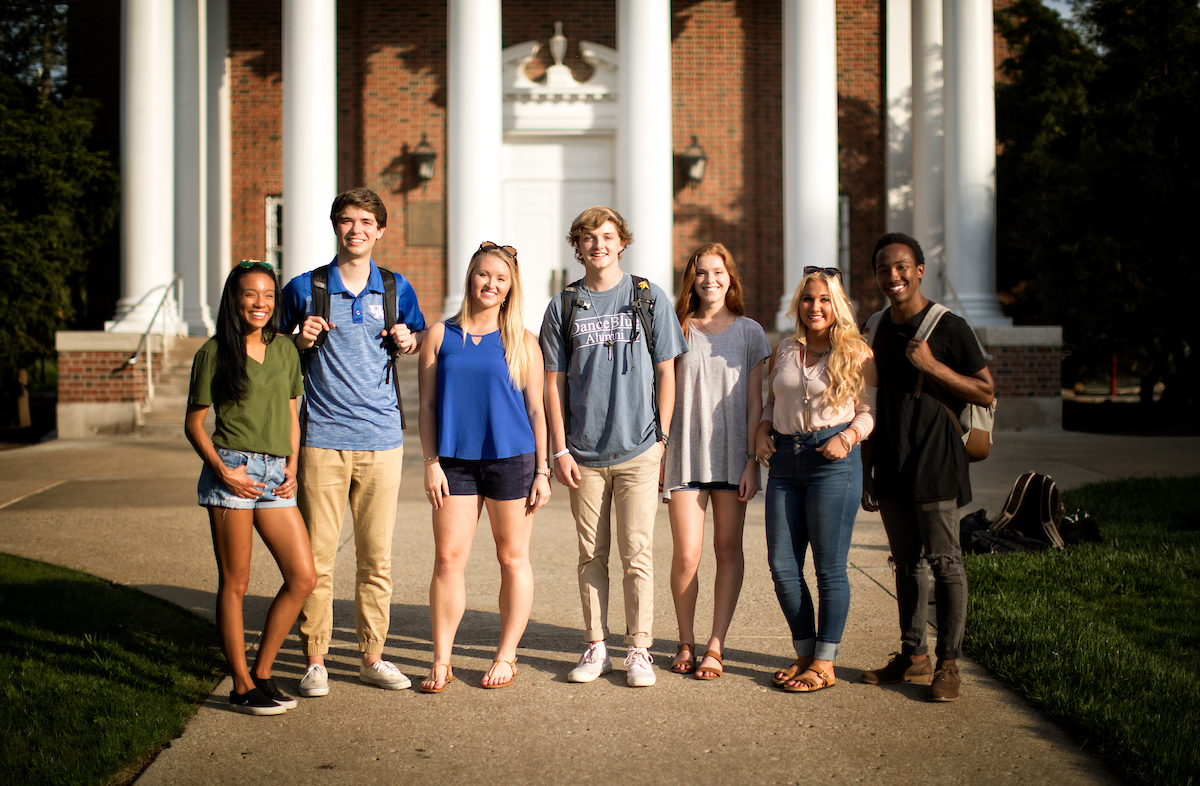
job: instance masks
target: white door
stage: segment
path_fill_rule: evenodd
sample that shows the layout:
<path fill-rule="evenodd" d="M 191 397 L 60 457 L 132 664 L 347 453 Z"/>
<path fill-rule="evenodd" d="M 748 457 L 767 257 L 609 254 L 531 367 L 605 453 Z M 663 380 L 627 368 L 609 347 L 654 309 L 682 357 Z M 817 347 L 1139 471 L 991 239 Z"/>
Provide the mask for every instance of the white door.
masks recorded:
<path fill-rule="evenodd" d="M 586 208 L 595 205 L 611 205 L 613 197 L 613 139 L 609 136 L 514 136 L 507 137 L 504 144 L 502 177 L 503 219 L 503 237 L 494 241 L 517 247 L 525 304 L 525 323 L 527 328 L 537 334 L 548 301 L 566 284 L 583 276 L 583 270 L 565 239 L 572 220 Z"/>

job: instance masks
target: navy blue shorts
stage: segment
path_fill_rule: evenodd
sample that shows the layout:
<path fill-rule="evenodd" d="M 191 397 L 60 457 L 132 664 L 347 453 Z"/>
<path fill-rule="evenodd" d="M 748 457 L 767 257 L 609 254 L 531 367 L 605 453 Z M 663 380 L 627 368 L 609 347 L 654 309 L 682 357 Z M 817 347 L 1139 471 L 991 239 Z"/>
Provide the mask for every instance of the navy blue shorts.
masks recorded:
<path fill-rule="evenodd" d="M 535 453 L 528 453 L 513 457 L 483 460 L 469 460 L 450 458 L 440 458 L 439 462 L 447 479 L 450 496 L 477 496 L 500 501 L 523 499 L 529 496 L 535 473 Z"/>
<path fill-rule="evenodd" d="M 690 491 L 697 490 L 706 490 L 713 491 L 717 490 L 738 492 L 740 489 L 739 485 L 726 482 L 708 482 L 692 481 L 676 488 L 670 490 L 673 491 L 681 491 L 686 490 Z"/>

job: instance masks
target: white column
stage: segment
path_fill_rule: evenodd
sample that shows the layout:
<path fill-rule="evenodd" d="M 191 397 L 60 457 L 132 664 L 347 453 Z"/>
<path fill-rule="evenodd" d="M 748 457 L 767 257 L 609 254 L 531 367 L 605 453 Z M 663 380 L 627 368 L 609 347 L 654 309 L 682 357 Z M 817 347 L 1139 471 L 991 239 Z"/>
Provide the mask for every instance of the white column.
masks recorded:
<path fill-rule="evenodd" d="M 502 105 L 501 0 L 450 0 L 448 24 L 448 129 L 446 163 L 448 207 L 447 294 L 442 312 L 448 316 L 457 312 L 463 299 L 465 274 L 471 257 L 482 241 L 509 242 L 500 237 L 501 225 L 500 175 L 503 133 Z"/>
<path fill-rule="evenodd" d="M 214 329 L 207 298 L 206 151 L 205 141 L 206 121 L 206 0 L 175 0 L 175 269 L 183 278 L 183 319 L 190 335 L 212 335 Z"/>
<path fill-rule="evenodd" d="M 142 332 L 148 325 L 164 290 L 155 288 L 172 282 L 174 242 L 174 116 L 173 3 L 156 0 L 122 0 L 121 107 L 121 233 L 122 295 L 118 303 L 117 321 L 107 324 L 108 329 L 119 332 Z"/>
<path fill-rule="evenodd" d="M 230 59 L 228 49 L 228 0 L 207 0 L 207 78 L 206 82 L 207 122 L 206 140 L 207 254 L 208 300 L 211 315 L 215 318 L 231 261 L 231 216 L 232 212 L 231 177 Z"/>
<path fill-rule="evenodd" d="M 626 220 L 636 240 L 623 255 L 622 269 L 649 279 L 673 296 L 673 179 L 671 57 L 671 12 L 669 0 L 618 0 L 619 100 L 617 209 Z"/>
<path fill-rule="evenodd" d="M 835 267 L 838 263 L 838 141 L 835 0 L 784 0 L 783 19 L 784 156 L 785 283 L 776 322 L 779 330 L 790 330 L 791 322 L 785 315 L 805 266 L 811 265 Z"/>
<path fill-rule="evenodd" d="M 948 306 L 964 311 L 975 326 L 1009 324 L 1000 309 L 995 287 L 995 232 L 996 210 L 995 173 L 995 133 L 993 9 L 991 0 L 945 0 L 943 7 L 945 31 L 945 127 L 946 277 L 959 297 L 956 303 L 947 291 Z"/>
<path fill-rule="evenodd" d="M 901 232 L 911 235 L 913 231 L 913 161 L 913 134 L 912 93 L 913 81 L 911 9 L 912 0 L 887 0 L 885 12 L 885 84 L 887 107 L 887 137 L 885 151 L 888 209 L 886 227 L 887 232 Z"/>
<path fill-rule="evenodd" d="M 913 141 L 912 148 L 913 188 L 912 235 L 921 244 L 926 262 L 922 290 L 925 295 L 940 302 L 944 300 L 941 276 L 945 258 L 945 206 L 943 102 L 943 45 L 942 0 L 912 0 L 912 40 L 911 44 L 913 92 Z"/>
<path fill-rule="evenodd" d="M 336 0 L 288 0 L 283 7 L 283 112 L 284 280 L 328 263 L 336 252 L 336 241 L 329 219 L 329 208 L 337 193 Z"/>

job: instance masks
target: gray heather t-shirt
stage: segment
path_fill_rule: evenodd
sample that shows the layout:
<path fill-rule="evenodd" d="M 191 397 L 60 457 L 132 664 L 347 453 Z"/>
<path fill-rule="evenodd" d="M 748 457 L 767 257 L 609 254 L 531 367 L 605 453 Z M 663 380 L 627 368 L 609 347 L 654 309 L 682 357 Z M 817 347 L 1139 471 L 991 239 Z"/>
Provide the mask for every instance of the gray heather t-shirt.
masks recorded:
<path fill-rule="evenodd" d="M 676 401 L 667 454 L 664 489 L 673 489 L 690 482 L 724 482 L 737 485 L 746 466 L 747 456 L 747 401 L 749 377 L 752 369 L 770 355 L 770 346 L 760 325 L 747 317 L 738 317 L 728 329 L 715 335 L 704 334 L 693 325 L 688 338 L 689 351 L 676 362 Z"/>
<path fill-rule="evenodd" d="M 547 371 L 568 372 L 566 412 L 567 444 L 577 462 L 590 467 L 611 466 L 632 459 L 654 446 L 655 440 L 653 400 L 655 363 L 670 360 L 688 351 L 671 303 L 662 290 L 654 284 L 649 284 L 654 302 L 652 321 L 656 354 L 651 360 L 640 323 L 636 325 L 637 340 L 633 341 L 637 317 L 632 306 L 633 281 L 627 273 L 615 288 L 596 293 L 580 285 L 577 296 L 582 307 L 577 312 L 569 360 L 562 341 L 562 297 L 554 296 L 547 307 L 539 338 Z"/>

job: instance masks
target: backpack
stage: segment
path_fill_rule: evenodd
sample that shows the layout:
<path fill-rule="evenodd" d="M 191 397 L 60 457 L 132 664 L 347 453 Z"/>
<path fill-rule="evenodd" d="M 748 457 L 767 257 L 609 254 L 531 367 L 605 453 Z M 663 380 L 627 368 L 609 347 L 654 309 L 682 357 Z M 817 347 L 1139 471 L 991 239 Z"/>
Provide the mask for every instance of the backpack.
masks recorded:
<path fill-rule="evenodd" d="M 654 340 L 652 320 L 654 309 L 654 299 L 647 279 L 631 274 L 633 286 L 633 297 L 631 305 L 637 317 L 634 324 L 631 340 L 637 342 L 639 324 L 646 337 L 646 346 L 653 364 Z M 571 339 L 579 310 L 589 308 L 589 304 L 581 302 L 578 297 L 578 289 L 583 283 L 583 279 L 579 279 L 566 286 L 560 294 L 562 320 L 562 341 L 569 363 L 572 352 Z M 653 388 L 652 401 L 656 441 L 662 442 L 663 435 L 657 401 L 657 377 L 652 373 Z"/>
<path fill-rule="evenodd" d="M 1059 530 L 1063 517 L 1063 505 L 1055 482 L 1048 476 L 1030 471 L 1022 474 L 1014 484 L 1000 516 L 988 526 L 988 532 L 995 533 L 1011 530 L 1023 537 L 1060 550 L 1064 550 L 1064 542 Z"/>
<path fill-rule="evenodd" d="M 312 270 L 310 278 L 312 294 L 313 315 L 328 321 L 330 312 L 330 295 L 327 284 L 328 274 L 328 265 Z M 397 323 L 397 286 L 394 273 L 384 268 L 378 268 L 382 278 L 384 289 L 383 301 L 385 330 L 389 331 Z M 394 368 L 400 355 L 399 348 L 388 334 L 381 341 L 380 346 L 388 351 L 389 358 L 386 373 L 388 379 L 392 381 L 396 394 L 397 408 L 400 414 L 402 430 L 407 427 L 402 402 L 399 378 Z M 306 379 L 308 374 L 308 368 L 312 358 L 324 343 L 328 332 L 323 330 L 310 348 L 302 353 L 302 367 Z"/>
<path fill-rule="evenodd" d="M 994 397 L 990 405 L 984 406 L 968 403 L 960 413 L 954 413 L 940 392 L 941 386 L 931 379 L 932 390 L 948 413 L 965 446 L 970 462 L 979 461 L 987 458 L 990 452 L 997 401 Z M 918 328 L 914 338 L 927 342 L 939 321 L 951 309 L 934 302 Z M 873 350 L 873 342 L 880 320 L 891 311 L 889 307 L 869 317 L 865 326 L 866 342 Z M 923 387 L 924 373 L 919 371 L 914 393 L 914 398 L 920 398 Z M 986 358 L 987 354 L 976 335 L 975 337 L 981 351 Z"/>

